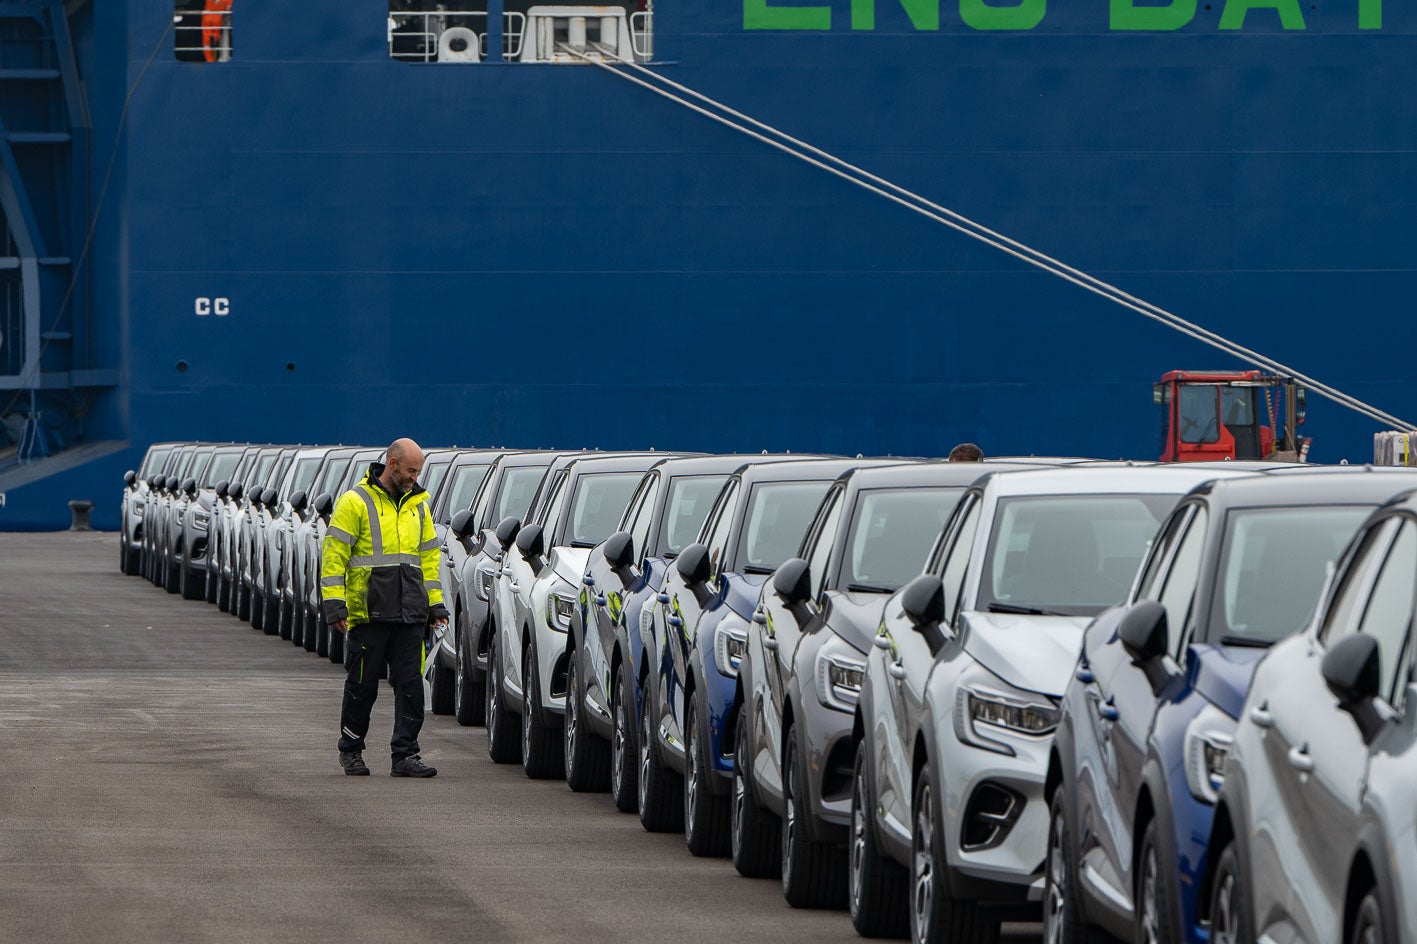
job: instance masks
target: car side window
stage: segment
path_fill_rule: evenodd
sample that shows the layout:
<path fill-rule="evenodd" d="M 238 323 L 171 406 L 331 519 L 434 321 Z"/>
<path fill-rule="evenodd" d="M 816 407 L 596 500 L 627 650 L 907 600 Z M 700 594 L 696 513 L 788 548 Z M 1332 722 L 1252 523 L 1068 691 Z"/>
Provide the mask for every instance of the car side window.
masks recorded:
<path fill-rule="evenodd" d="M 538 516 L 537 523 L 546 528 L 553 528 L 558 520 L 564 503 L 567 491 L 566 484 L 570 476 L 562 472 L 552 486 L 547 503 L 542 506 L 542 513 Z M 550 534 L 546 537 L 549 541 Z"/>
<path fill-rule="evenodd" d="M 651 527 L 651 521 L 659 477 L 658 473 L 649 473 L 641 484 L 637 495 L 632 500 L 626 514 L 628 530 L 632 537 L 634 553 L 637 560 L 642 559 L 649 554 L 649 538 Z"/>
<path fill-rule="evenodd" d="M 945 611 L 947 622 L 953 627 L 961 604 L 965 577 L 980 513 L 981 501 L 971 496 L 969 507 L 961 509 L 957 514 L 962 514 L 958 527 L 954 529 L 953 543 L 948 549 L 944 562 L 943 575 Z"/>
<path fill-rule="evenodd" d="M 810 548 L 803 547 L 810 569 L 812 587 L 811 592 L 814 599 L 819 598 L 825 586 L 830 557 L 841 515 L 841 488 L 836 488 L 828 493 L 818 514 L 816 527 L 812 528 L 810 541 L 814 542 Z"/>
<path fill-rule="evenodd" d="M 1329 604 L 1319 635 L 1320 640 L 1326 647 L 1354 631 L 1377 569 L 1384 558 L 1396 525 L 1395 519 L 1387 518 L 1370 528 L 1362 537 L 1357 549 L 1348 562 Z"/>
<path fill-rule="evenodd" d="M 1417 527 L 1410 521 L 1404 521 L 1393 541 L 1378 572 L 1360 623 L 1360 631 L 1377 639 L 1379 644 L 1381 683 L 1379 691 L 1393 705 L 1401 704 L 1400 689 L 1405 687 L 1406 680 L 1401 670 L 1408 662 L 1407 644 L 1410 639 L 1415 597 L 1417 593 Z"/>
<path fill-rule="evenodd" d="M 729 481 L 720 497 L 717 506 L 712 513 L 705 543 L 708 548 L 712 574 L 716 577 L 722 569 L 728 544 L 728 539 L 738 500 L 739 484 L 737 479 Z"/>
<path fill-rule="evenodd" d="M 1156 600 L 1159 593 L 1162 580 L 1165 575 L 1164 565 L 1169 551 L 1175 544 L 1176 538 L 1184 529 L 1195 506 L 1185 505 L 1176 510 L 1154 539 L 1137 584 L 1136 600 Z"/>
<path fill-rule="evenodd" d="M 1168 627 L 1168 650 L 1174 655 L 1182 638 L 1196 591 L 1202 565 L 1209 512 L 1202 506 L 1198 506 L 1185 525 L 1185 531 L 1180 537 L 1158 600 L 1166 610 Z"/>

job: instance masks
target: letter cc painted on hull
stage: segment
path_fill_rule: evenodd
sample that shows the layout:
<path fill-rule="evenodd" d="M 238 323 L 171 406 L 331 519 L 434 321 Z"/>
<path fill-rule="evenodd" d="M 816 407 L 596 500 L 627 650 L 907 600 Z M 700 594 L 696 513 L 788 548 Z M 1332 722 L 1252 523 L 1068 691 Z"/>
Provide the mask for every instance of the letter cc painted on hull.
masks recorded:
<path fill-rule="evenodd" d="M 223 317 L 230 315 L 230 300 L 226 297 L 210 297 L 200 296 L 195 299 L 194 308 L 195 315 L 201 317 L 213 315 Z"/>

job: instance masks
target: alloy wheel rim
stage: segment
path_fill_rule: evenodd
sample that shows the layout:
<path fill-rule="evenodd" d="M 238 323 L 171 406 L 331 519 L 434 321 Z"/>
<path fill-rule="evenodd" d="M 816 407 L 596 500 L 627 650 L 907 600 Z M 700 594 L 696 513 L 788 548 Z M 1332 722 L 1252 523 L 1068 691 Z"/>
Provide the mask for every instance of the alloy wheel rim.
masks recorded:
<path fill-rule="evenodd" d="M 792 850 L 796 840 L 797 820 L 795 799 L 798 785 L 796 764 L 793 756 L 789 753 L 786 777 L 784 783 L 785 787 L 784 806 L 785 815 L 782 828 L 782 874 L 784 889 L 792 883 Z"/>
<path fill-rule="evenodd" d="M 622 767 L 624 760 L 627 721 L 625 715 L 624 699 L 617 697 L 615 705 L 615 719 L 612 743 L 613 762 L 611 771 L 612 789 L 618 798 L 623 788 L 623 780 Z"/>
<path fill-rule="evenodd" d="M 854 780 L 851 814 L 851 845 L 848 874 L 848 893 L 853 913 L 858 913 L 861 904 L 862 874 L 864 868 L 866 847 L 865 770 L 863 764 L 859 764 Z"/>
<path fill-rule="evenodd" d="M 696 717 L 692 702 L 688 726 L 685 732 L 685 746 L 688 759 L 688 776 L 685 789 L 686 807 L 685 827 L 686 839 L 692 840 L 694 833 L 694 822 L 698 801 L 698 784 L 700 772 L 700 763 L 693 736 Z"/>
<path fill-rule="evenodd" d="M 921 791 L 920 808 L 917 812 L 913 862 L 914 866 L 913 898 L 916 940 L 928 939 L 928 928 L 930 915 L 933 909 L 933 832 L 932 791 L 927 784 Z"/>
<path fill-rule="evenodd" d="M 463 647 L 459 645 L 458 668 L 455 674 L 454 689 L 455 711 L 459 714 L 464 714 L 465 698 L 465 686 L 463 666 Z"/>
<path fill-rule="evenodd" d="M 500 687 L 501 683 L 500 672 L 496 659 L 495 648 L 489 650 L 489 668 L 491 677 L 487 689 L 487 705 L 486 712 L 488 720 L 488 735 L 490 740 L 495 742 L 497 726 L 500 720 Z"/>
<path fill-rule="evenodd" d="M 643 711 L 639 764 L 639 776 L 638 791 L 641 810 L 644 811 L 648 807 L 649 791 L 649 776 L 651 764 L 652 733 L 651 709 L 647 701 Z"/>
<path fill-rule="evenodd" d="M 523 757 L 524 761 L 530 757 L 531 737 L 532 708 L 531 668 L 533 655 L 529 652 L 524 654 L 523 677 L 523 694 L 522 743 Z"/>
<path fill-rule="evenodd" d="M 1044 940 L 1050 944 L 1061 944 L 1063 932 L 1066 875 L 1064 871 L 1062 834 L 1064 825 L 1061 815 L 1054 817 L 1049 834 L 1048 863 L 1045 882 Z"/>
<path fill-rule="evenodd" d="M 575 661 L 574 656 L 570 661 L 568 667 L 567 710 L 567 717 L 565 725 L 565 742 L 566 764 L 568 772 L 574 771 L 574 758 L 579 722 L 579 699 L 576 695 L 577 690 Z"/>
<path fill-rule="evenodd" d="M 1212 926 L 1212 940 L 1217 944 L 1235 944 L 1236 936 L 1234 913 L 1234 877 L 1232 873 L 1227 873 L 1223 877 L 1216 894 Z"/>
<path fill-rule="evenodd" d="M 731 840 L 734 857 L 738 858 L 742 847 L 741 834 L 744 827 L 744 820 L 746 797 L 746 783 L 738 762 L 739 757 L 735 756 L 735 766 L 732 784 L 732 806 L 731 810 L 732 822 Z"/>
<path fill-rule="evenodd" d="M 1144 944 L 1156 944 L 1159 940 L 1158 889 L 1159 874 L 1155 844 L 1147 847 L 1143 866 L 1142 883 L 1142 909 L 1141 920 Z"/>

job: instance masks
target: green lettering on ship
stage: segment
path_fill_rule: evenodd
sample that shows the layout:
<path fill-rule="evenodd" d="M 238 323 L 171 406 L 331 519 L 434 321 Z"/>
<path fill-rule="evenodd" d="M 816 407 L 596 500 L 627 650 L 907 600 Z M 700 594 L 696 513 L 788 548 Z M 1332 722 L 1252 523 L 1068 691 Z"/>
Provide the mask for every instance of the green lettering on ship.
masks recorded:
<path fill-rule="evenodd" d="M 743 0 L 743 22 L 745 30 L 825 31 L 831 29 L 831 10 L 830 6 L 794 7 L 773 6 L 766 0 Z"/>
<path fill-rule="evenodd" d="M 1111 0 L 1110 17 L 1111 29 L 1121 31 L 1174 31 L 1186 26 L 1194 19 L 1197 8 L 1197 0 L 1171 0 L 1167 6 L 1137 6 L 1137 0 Z"/>
<path fill-rule="evenodd" d="M 1258 9 L 1277 11 L 1284 30 L 1305 30 L 1306 26 L 1298 0 L 1227 0 L 1219 25 L 1220 30 L 1238 30 L 1243 29 L 1246 17 L 1251 10 Z"/>
<path fill-rule="evenodd" d="M 996 6 L 985 0 L 960 0 L 960 16 L 967 25 L 976 30 L 994 30 L 1024 31 L 1031 30 L 1042 21 L 1046 13 L 1047 0 L 1014 0 L 1006 6 Z"/>
<path fill-rule="evenodd" d="M 1359 0 L 1359 28 L 1366 30 L 1382 30 L 1382 0 Z"/>

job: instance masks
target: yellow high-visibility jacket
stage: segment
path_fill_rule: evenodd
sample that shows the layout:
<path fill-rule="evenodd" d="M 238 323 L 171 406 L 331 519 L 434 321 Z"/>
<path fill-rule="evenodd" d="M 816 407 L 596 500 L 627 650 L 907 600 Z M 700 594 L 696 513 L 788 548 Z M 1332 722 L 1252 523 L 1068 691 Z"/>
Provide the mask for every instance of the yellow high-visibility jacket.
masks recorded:
<path fill-rule="evenodd" d="M 385 466 L 374 462 L 363 481 L 337 499 L 322 546 L 321 596 L 327 621 L 347 618 L 351 624 L 379 621 L 426 624 L 430 618 L 446 616 L 439 575 L 438 548 L 427 491 L 417 485 L 399 500 L 391 496 L 377 480 Z"/>

